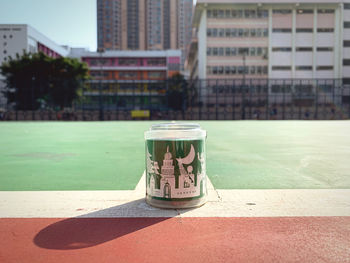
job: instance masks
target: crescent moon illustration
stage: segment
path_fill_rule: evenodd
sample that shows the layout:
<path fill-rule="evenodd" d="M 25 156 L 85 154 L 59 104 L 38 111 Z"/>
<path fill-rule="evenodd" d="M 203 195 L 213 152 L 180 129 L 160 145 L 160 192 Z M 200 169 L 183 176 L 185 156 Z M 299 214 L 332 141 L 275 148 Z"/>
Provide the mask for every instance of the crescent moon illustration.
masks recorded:
<path fill-rule="evenodd" d="M 191 143 L 191 147 L 190 152 L 186 157 L 182 158 L 177 158 L 177 160 L 179 163 L 188 164 L 192 163 L 194 159 L 195 155 L 195 151 L 193 146 Z"/>

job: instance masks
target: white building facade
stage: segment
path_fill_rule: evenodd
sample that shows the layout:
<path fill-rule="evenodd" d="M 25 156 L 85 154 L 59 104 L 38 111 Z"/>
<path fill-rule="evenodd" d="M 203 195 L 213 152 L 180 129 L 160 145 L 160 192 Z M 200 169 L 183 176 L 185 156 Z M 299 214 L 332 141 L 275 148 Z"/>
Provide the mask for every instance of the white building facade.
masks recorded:
<path fill-rule="evenodd" d="M 187 66 L 192 79 L 333 79 L 342 79 L 344 84 L 350 84 L 350 1 L 338 0 L 282 0 L 278 1 L 268 0 L 255 1 L 251 0 L 197 0 L 193 21 L 193 26 L 195 34 L 187 60 Z"/>

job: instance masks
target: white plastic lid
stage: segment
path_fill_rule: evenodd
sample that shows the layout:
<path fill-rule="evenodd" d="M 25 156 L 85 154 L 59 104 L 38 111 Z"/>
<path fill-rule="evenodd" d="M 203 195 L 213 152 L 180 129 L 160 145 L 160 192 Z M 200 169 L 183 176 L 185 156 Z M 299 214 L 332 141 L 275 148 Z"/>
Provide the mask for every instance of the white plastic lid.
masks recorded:
<path fill-rule="evenodd" d="M 153 124 L 150 129 L 150 130 L 145 132 L 145 140 L 151 139 L 155 140 L 168 139 L 206 139 L 206 131 L 201 129 L 200 125 L 195 123 L 188 123 L 174 122 L 170 122 L 172 123 L 167 123 Z"/>

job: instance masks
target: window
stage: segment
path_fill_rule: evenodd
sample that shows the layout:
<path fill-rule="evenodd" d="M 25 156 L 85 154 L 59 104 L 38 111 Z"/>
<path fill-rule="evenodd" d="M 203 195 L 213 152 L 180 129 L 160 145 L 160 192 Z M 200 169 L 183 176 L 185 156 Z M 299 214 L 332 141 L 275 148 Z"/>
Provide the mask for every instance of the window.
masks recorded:
<path fill-rule="evenodd" d="M 273 10 L 273 14 L 291 14 L 292 12 L 292 10 L 282 9 L 276 9 L 278 10 Z"/>
<path fill-rule="evenodd" d="M 212 50 L 209 46 L 207 49 L 207 55 L 210 56 L 212 54 Z"/>
<path fill-rule="evenodd" d="M 348 40 L 344 40 L 343 42 L 343 46 L 346 47 L 350 47 L 350 41 Z"/>
<path fill-rule="evenodd" d="M 350 59 L 343 59 L 343 66 L 350 66 Z"/>
<path fill-rule="evenodd" d="M 269 67 L 265 66 L 263 68 L 263 74 L 268 74 L 268 68 Z"/>
<path fill-rule="evenodd" d="M 231 74 L 236 74 L 236 66 L 231 66 Z"/>
<path fill-rule="evenodd" d="M 230 72 L 230 67 L 229 66 L 225 66 L 225 74 L 229 75 L 231 71 Z"/>
<path fill-rule="evenodd" d="M 225 10 L 225 17 L 227 18 L 231 18 L 231 10 Z"/>
<path fill-rule="evenodd" d="M 218 74 L 218 68 L 219 67 L 215 66 L 213 68 L 213 72 L 212 70 L 213 74 Z"/>
<path fill-rule="evenodd" d="M 311 28 L 297 28 L 296 31 L 298 33 L 313 33 L 313 29 Z"/>
<path fill-rule="evenodd" d="M 212 17 L 212 10 L 207 10 L 207 17 L 210 18 Z M 151 18 L 151 15 L 150 16 Z"/>
<path fill-rule="evenodd" d="M 279 85 L 272 85 L 271 88 L 271 92 L 274 93 L 281 93 L 283 89 L 284 88 Z"/>
<path fill-rule="evenodd" d="M 261 37 L 262 35 L 262 29 L 260 28 L 259 27 L 256 31 L 256 35 L 257 37 Z"/>
<path fill-rule="evenodd" d="M 263 49 L 260 47 L 258 47 L 257 50 L 257 55 L 259 56 L 263 55 Z"/>
<path fill-rule="evenodd" d="M 289 71 L 291 70 L 291 66 L 272 66 L 272 70 L 275 71 Z"/>
<path fill-rule="evenodd" d="M 216 18 L 218 17 L 218 10 L 214 9 L 212 14 L 213 16 L 211 17 Z"/>
<path fill-rule="evenodd" d="M 231 37 L 236 37 L 237 35 L 237 29 L 233 28 L 231 30 Z"/>
<path fill-rule="evenodd" d="M 319 33 L 325 33 L 334 32 L 334 29 L 332 28 L 318 28 L 317 31 Z"/>
<path fill-rule="evenodd" d="M 250 29 L 250 36 L 252 37 L 256 37 L 256 29 Z"/>
<path fill-rule="evenodd" d="M 268 37 L 268 29 L 266 28 L 264 29 L 263 30 L 263 35 L 264 37 Z"/>
<path fill-rule="evenodd" d="M 333 66 L 319 66 L 318 65 L 317 70 L 333 70 Z"/>
<path fill-rule="evenodd" d="M 225 49 L 225 55 L 227 56 L 231 56 L 231 47 L 230 49 L 229 47 Z"/>
<path fill-rule="evenodd" d="M 250 10 L 250 14 L 251 18 L 257 18 L 257 12 L 254 10 Z"/>
<path fill-rule="evenodd" d="M 213 55 L 216 56 L 218 55 L 218 48 L 213 48 Z"/>
<path fill-rule="evenodd" d="M 213 37 L 217 37 L 217 29 L 215 28 L 213 29 L 212 30 L 212 35 Z"/>
<path fill-rule="evenodd" d="M 218 33 L 219 37 L 224 37 L 224 34 L 225 30 L 223 29 L 218 29 Z"/>
<path fill-rule="evenodd" d="M 255 66 L 250 66 L 250 74 L 255 74 L 256 70 Z"/>
<path fill-rule="evenodd" d="M 231 10 L 231 12 L 232 18 L 236 18 L 237 16 L 237 11 L 235 10 Z"/>
<path fill-rule="evenodd" d="M 250 50 L 250 56 L 256 56 L 256 48 L 255 47 L 251 47 Z"/>
<path fill-rule="evenodd" d="M 298 9 L 297 12 L 299 14 L 313 14 L 313 10 L 311 9 Z"/>
<path fill-rule="evenodd" d="M 239 48 L 238 51 L 239 55 L 243 55 L 241 56 L 245 55 L 249 55 L 249 48 Z"/>
<path fill-rule="evenodd" d="M 245 29 L 244 30 L 244 37 L 249 37 L 249 29 L 247 28 Z"/>
<path fill-rule="evenodd" d="M 231 54 L 232 56 L 236 56 L 237 54 L 237 48 L 231 48 Z"/>
<path fill-rule="evenodd" d="M 257 66 L 256 70 L 257 74 L 262 74 L 262 67 L 261 66 Z"/>
<path fill-rule="evenodd" d="M 225 30 L 225 35 L 226 37 L 230 37 L 231 35 L 231 29 L 227 28 Z"/>
<path fill-rule="evenodd" d="M 275 33 L 290 33 L 293 31 L 289 28 L 274 28 L 273 31 Z"/>
<path fill-rule="evenodd" d="M 218 69 L 218 74 L 223 74 L 224 72 L 223 66 L 219 66 Z"/>
<path fill-rule="evenodd" d="M 297 49 L 296 47 L 296 51 L 303 52 L 312 52 L 313 51 L 312 47 L 298 47 Z"/>
<path fill-rule="evenodd" d="M 223 56 L 224 54 L 224 48 L 220 47 L 222 48 L 219 48 L 219 56 Z"/>
<path fill-rule="evenodd" d="M 289 47 L 275 47 L 271 49 L 273 50 L 271 51 L 276 52 L 290 52 L 293 50 Z"/>
<path fill-rule="evenodd" d="M 212 34 L 212 30 L 213 29 L 209 28 L 207 30 L 207 35 L 209 38 Z"/>
<path fill-rule="evenodd" d="M 243 29 L 238 29 L 238 37 L 243 37 L 244 32 Z"/>
<path fill-rule="evenodd" d="M 220 18 L 224 18 L 224 10 L 219 10 L 218 17 Z"/>
<path fill-rule="evenodd" d="M 158 66 L 164 66 L 166 65 L 166 61 L 165 58 L 150 58 L 147 60 L 147 64 L 149 65 Z"/>
<path fill-rule="evenodd" d="M 310 71 L 314 68 L 311 66 L 297 66 L 294 68 L 298 71 Z"/>
<path fill-rule="evenodd" d="M 324 13 L 322 14 L 332 14 L 336 11 L 332 9 L 318 9 L 318 13 L 320 14 Z"/>
<path fill-rule="evenodd" d="M 148 77 L 151 78 L 158 78 L 156 79 L 161 78 L 165 78 L 165 72 L 160 72 L 157 71 L 153 72 L 148 72 Z"/>
<path fill-rule="evenodd" d="M 344 3 L 344 9 L 346 10 L 350 10 L 350 3 Z"/>
<path fill-rule="evenodd" d="M 346 21 L 345 23 L 344 21 L 344 28 L 350 28 L 350 22 Z"/>
<path fill-rule="evenodd" d="M 319 52 L 328 52 L 333 51 L 333 47 L 318 47 L 317 50 Z"/>

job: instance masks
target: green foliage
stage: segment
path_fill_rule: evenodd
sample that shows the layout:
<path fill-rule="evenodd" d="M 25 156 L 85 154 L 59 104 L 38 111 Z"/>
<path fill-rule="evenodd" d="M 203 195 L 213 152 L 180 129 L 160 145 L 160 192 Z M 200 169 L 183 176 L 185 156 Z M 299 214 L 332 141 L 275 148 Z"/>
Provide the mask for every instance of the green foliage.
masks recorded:
<path fill-rule="evenodd" d="M 168 99 L 168 107 L 175 110 L 183 110 L 185 106 L 186 98 L 187 100 L 188 87 L 187 82 L 181 74 L 176 74 L 168 80 L 168 89 L 167 93 Z"/>
<path fill-rule="evenodd" d="M 10 103 L 15 103 L 17 110 L 35 110 L 44 105 L 63 108 L 71 105 L 73 101 L 79 97 L 80 91 L 84 85 L 83 80 L 88 79 L 88 68 L 86 64 L 81 62 L 76 59 L 60 57 L 61 58 L 51 58 L 42 53 L 31 54 L 24 52 L 22 56 L 17 55 L 15 59 L 10 58 L 8 62 L 2 64 L 0 67 L 1 74 L 5 76 L 6 80 L 7 89 L 4 93 Z"/>

